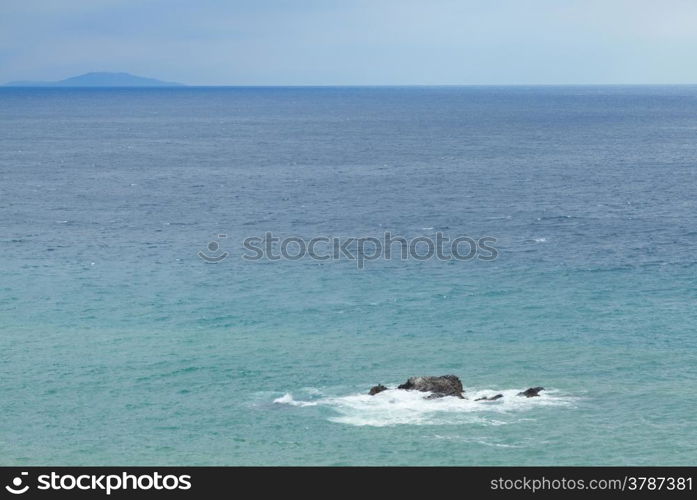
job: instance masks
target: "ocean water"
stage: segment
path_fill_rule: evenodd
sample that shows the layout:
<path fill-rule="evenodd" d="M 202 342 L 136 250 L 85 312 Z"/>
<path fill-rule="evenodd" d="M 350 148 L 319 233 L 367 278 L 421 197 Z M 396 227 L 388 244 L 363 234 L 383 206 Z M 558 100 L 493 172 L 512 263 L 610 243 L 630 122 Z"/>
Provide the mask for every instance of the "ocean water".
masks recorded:
<path fill-rule="evenodd" d="M 697 389 L 697 87 L 584 87 L 50 89 L 0 88 L 0 465 L 28 464 L 557 465 L 695 464 Z M 445 234 L 495 237 L 498 256 L 494 261 L 374 260 L 361 269 L 349 260 L 245 261 L 241 240 L 267 232 L 288 236 L 381 236 L 386 231 L 409 238 Z M 371 398 L 366 391 L 378 382 L 393 388 L 410 376 L 449 373 L 461 377 L 468 399 L 424 400 L 421 394 L 390 390 Z M 540 398 L 520 399 L 515 393 L 535 384 L 546 387 Z M 229 256 L 215 265 L 201 260 L 199 251 Z M 478 395 L 504 393 L 498 402 L 473 402 Z"/>

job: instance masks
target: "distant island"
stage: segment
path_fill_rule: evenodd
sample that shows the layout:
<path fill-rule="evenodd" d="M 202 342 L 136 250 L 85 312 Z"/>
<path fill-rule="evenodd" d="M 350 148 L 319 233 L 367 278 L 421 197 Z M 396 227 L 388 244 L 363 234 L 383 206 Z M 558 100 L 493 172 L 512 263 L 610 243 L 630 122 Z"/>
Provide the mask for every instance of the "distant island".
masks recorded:
<path fill-rule="evenodd" d="M 121 72 L 91 72 L 57 81 L 15 81 L 5 84 L 5 86 L 20 87 L 174 87 L 183 86 L 183 84 L 158 80 L 158 79 L 143 77 Z"/>

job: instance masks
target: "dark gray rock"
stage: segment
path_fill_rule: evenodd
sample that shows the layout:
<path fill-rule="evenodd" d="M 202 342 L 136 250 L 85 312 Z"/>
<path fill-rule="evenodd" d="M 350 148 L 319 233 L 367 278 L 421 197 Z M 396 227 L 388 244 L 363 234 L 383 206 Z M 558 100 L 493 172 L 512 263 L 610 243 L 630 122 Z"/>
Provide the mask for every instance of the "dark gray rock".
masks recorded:
<path fill-rule="evenodd" d="M 532 387 L 534 388 L 529 388 L 526 390 L 517 394 L 519 396 L 531 398 L 529 397 L 538 397 L 540 391 L 544 390 L 544 388 L 542 387 Z"/>
<path fill-rule="evenodd" d="M 372 396 L 384 391 L 388 388 L 381 384 L 378 384 L 370 389 L 369 394 L 370 395 Z"/>
<path fill-rule="evenodd" d="M 499 399 L 503 397 L 503 395 L 501 394 L 496 394 L 496 395 L 489 397 L 481 397 L 474 400 L 476 401 L 494 401 Z"/>
<path fill-rule="evenodd" d="M 410 377 L 405 384 L 398 386 L 398 389 L 409 390 L 414 390 L 424 392 L 431 392 L 429 399 L 438 398 L 448 396 L 452 396 L 464 399 L 462 383 L 458 377 L 454 375 L 446 375 L 442 376 Z"/>

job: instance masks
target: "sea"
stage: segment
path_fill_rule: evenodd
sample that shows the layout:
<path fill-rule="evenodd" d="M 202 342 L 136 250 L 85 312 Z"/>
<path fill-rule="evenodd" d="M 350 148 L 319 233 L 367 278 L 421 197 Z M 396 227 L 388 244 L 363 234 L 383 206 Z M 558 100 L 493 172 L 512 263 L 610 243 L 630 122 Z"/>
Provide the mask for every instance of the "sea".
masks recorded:
<path fill-rule="evenodd" d="M 695 465 L 697 454 L 697 86 L 472 86 L 464 87 L 330 87 L 0 88 L 0 465 Z M 423 257 L 384 255 L 363 261 L 298 253 L 301 244 L 315 238 L 382 238 L 386 233 L 419 242 Z M 428 243 L 438 236 L 491 239 L 495 258 L 447 259 L 428 255 Z M 466 398 L 425 399 L 426 394 L 395 389 L 410 376 L 455 374 L 462 380 Z M 250 259 L 244 242 L 270 234 L 289 241 L 288 256 Z M 525 398 L 516 394 L 534 385 L 545 387 L 538 398 Z M 381 383 L 389 389 L 372 397 L 368 390 Z M 501 392 L 498 401 L 474 400 Z"/>

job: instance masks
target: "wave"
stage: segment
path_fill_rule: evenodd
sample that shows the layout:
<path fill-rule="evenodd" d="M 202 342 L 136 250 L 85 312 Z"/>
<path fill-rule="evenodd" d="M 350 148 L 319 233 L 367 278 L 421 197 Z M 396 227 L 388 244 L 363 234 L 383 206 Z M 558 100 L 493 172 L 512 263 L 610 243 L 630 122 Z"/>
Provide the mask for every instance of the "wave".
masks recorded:
<path fill-rule="evenodd" d="M 272 401 L 276 404 L 298 407 L 316 406 L 330 408 L 333 414 L 327 418 L 332 422 L 356 426 L 369 426 L 378 427 L 400 425 L 445 425 L 462 424 L 505 425 L 511 423 L 502 418 L 507 414 L 530 410 L 543 407 L 571 406 L 575 398 L 565 396 L 554 390 L 544 391 L 537 398 L 525 398 L 516 395 L 525 388 L 501 390 L 478 390 L 470 389 L 466 391 L 466 399 L 447 397 L 429 400 L 424 397 L 429 395 L 423 392 L 398 390 L 393 387 L 374 396 L 362 393 L 339 396 L 327 396 L 306 400 L 296 400 L 290 392 Z M 504 397 L 495 401 L 474 401 L 480 397 L 489 396 L 501 393 Z"/>
<path fill-rule="evenodd" d="M 287 405 L 303 407 L 304 406 L 316 406 L 318 402 L 304 401 L 298 401 L 294 400 L 292 394 L 287 393 L 282 396 L 278 398 L 274 399 L 273 403 L 278 404 L 287 404 Z"/>

